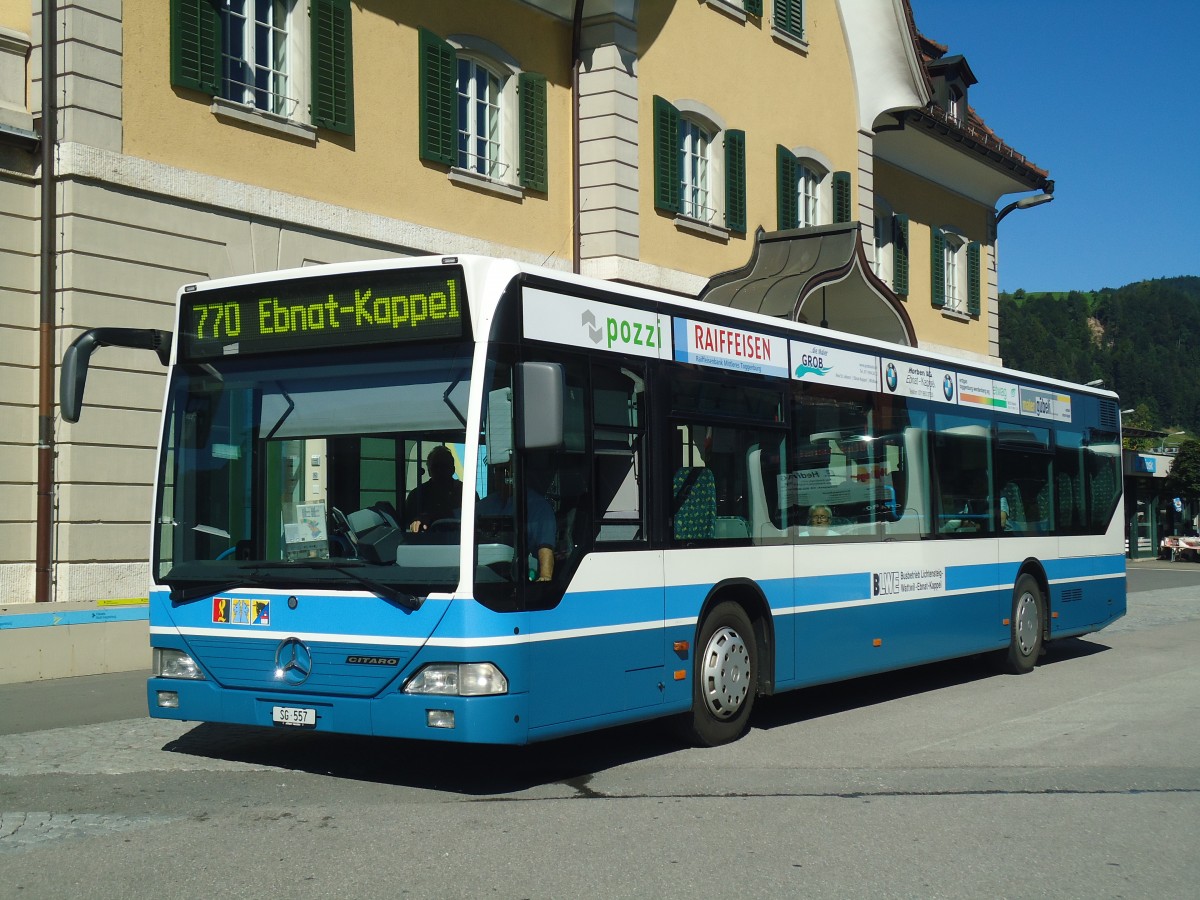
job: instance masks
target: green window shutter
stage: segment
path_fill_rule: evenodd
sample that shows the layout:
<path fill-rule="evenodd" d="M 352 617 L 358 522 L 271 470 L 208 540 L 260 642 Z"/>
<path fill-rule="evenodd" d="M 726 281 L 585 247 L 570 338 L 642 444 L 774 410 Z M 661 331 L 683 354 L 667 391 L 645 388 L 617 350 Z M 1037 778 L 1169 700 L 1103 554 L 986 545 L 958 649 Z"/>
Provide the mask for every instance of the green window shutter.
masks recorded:
<path fill-rule="evenodd" d="M 777 145 L 777 217 L 779 230 L 796 229 L 799 223 L 799 210 L 797 192 L 797 180 L 798 162 L 795 156 L 785 146 Z"/>
<path fill-rule="evenodd" d="M 349 0 L 310 0 L 311 63 L 312 85 L 311 121 L 313 125 L 348 134 L 353 132 L 353 58 L 351 32 L 351 13 Z"/>
<path fill-rule="evenodd" d="M 664 211 L 678 213 L 681 207 L 680 200 L 681 191 L 679 149 L 679 111 L 664 98 L 656 95 L 653 99 L 654 139 L 654 189 L 655 207 Z"/>
<path fill-rule="evenodd" d="M 774 0 L 774 21 L 775 27 L 797 38 L 804 39 L 803 0 Z"/>
<path fill-rule="evenodd" d="M 420 158 L 446 165 L 456 164 L 457 116 L 457 55 L 450 45 L 428 30 L 421 29 L 419 35 L 419 81 L 420 103 L 419 112 Z"/>
<path fill-rule="evenodd" d="M 219 94 L 221 65 L 221 23 L 219 13 L 212 0 L 170 0 L 171 44 L 171 83 L 176 86 L 198 90 L 213 96 Z"/>
<path fill-rule="evenodd" d="M 763 13 L 763 0 L 744 0 L 744 9 L 747 14 L 752 16 L 761 17 Z"/>
<path fill-rule="evenodd" d="M 945 308 L 945 238 L 943 232 L 936 228 L 931 228 L 931 271 L 932 305 L 936 308 Z"/>
<path fill-rule="evenodd" d="M 545 76 L 532 73 L 522 73 L 517 81 L 520 106 L 520 132 L 519 181 L 522 186 L 540 192 L 546 192 L 548 188 L 547 153 L 547 82 Z"/>
<path fill-rule="evenodd" d="M 725 225 L 730 231 L 746 233 L 746 182 L 745 131 L 729 129 L 725 131 Z"/>
<path fill-rule="evenodd" d="M 834 223 L 847 223 L 852 221 L 851 178 L 850 173 L 845 171 L 833 172 L 832 179 L 833 209 L 834 215 L 833 219 Z"/>
<path fill-rule="evenodd" d="M 893 290 L 897 295 L 904 296 L 909 293 L 909 219 L 907 215 L 897 213 L 893 220 Z"/>
<path fill-rule="evenodd" d="M 981 313 L 981 245 L 977 242 L 971 242 L 967 248 L 968 305 L 968 314 L 977 318 Z"/>

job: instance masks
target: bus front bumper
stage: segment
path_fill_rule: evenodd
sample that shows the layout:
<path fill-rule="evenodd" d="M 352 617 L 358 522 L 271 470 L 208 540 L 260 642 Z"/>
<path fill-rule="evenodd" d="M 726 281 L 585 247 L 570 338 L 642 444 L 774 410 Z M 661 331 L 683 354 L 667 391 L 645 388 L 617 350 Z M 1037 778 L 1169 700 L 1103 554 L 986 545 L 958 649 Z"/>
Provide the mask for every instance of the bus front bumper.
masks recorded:
<path fill-rule="evenodd" d="M 525 694 L 470 697 L 431 695 L 410 695 L 395 691 L 371 698 L 337 697 L 291 693 L 272 694 L 268 692 L 223 688 L 210 681 L 155 677 L 148 679 L 147 692 L 150 717 L 185 721 L 208 722 L 376 736 L 466 743 L 523 744 L 529 742 Z"/>

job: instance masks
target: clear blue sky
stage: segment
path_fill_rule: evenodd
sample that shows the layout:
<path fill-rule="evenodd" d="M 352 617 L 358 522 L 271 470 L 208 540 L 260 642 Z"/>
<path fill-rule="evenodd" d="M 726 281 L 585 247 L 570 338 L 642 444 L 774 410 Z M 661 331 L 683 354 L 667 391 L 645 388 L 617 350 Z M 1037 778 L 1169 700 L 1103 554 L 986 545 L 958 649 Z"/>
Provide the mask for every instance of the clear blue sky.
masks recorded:
<path fill-rule="evenodd" d="M 1056 180 L 1054 202 L 1009 214 L 999 225 L 999 288 L 1004 291 L 1097 290 L 1151 278 L 1200 274 L 1200 61 L 1200 2 L 1196 0 L 1146 0 L 1137 4 L 1108 0 L 911 0 L 917 27 L 926 36 L 966 58 L 979 82 L 969 90 L 969 102 L 998 136 Z M 998 208 L 1020 195 L 1007 195 Z"/>

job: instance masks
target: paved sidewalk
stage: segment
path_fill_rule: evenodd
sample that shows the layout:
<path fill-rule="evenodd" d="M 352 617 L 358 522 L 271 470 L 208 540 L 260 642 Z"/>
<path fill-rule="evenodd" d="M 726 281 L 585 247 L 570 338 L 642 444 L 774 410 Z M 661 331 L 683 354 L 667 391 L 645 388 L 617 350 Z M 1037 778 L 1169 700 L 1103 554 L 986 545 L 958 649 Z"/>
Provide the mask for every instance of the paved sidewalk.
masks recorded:
<path fill-rule="evenodd" d="M 146 682 L 150 674 L 148 670 L 63 678 L 0 685 L 0 736 L 72 726 L 148 717 L 146 691 Z"/>

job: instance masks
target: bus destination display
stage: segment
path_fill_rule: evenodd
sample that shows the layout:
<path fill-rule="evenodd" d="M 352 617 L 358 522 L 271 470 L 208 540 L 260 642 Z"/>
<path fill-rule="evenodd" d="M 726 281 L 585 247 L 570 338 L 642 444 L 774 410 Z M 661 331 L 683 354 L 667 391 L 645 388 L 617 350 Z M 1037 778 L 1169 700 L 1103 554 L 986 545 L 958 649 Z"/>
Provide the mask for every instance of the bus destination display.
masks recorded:
<path fill-rule="evenodd" d="M 182 358 L 194 360 L 233 355 L 397 342 L 461 338 L 464 334 L 465 299 L 460 269 L 439 269 L 369 272 L 249 285 L 184 295 L 180 327 Z"/>

